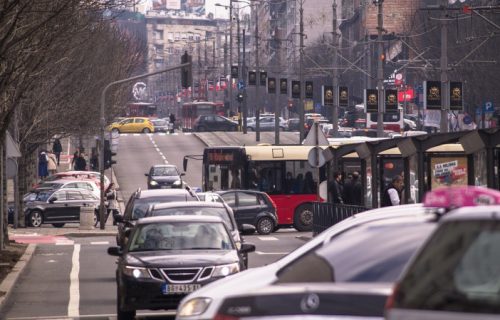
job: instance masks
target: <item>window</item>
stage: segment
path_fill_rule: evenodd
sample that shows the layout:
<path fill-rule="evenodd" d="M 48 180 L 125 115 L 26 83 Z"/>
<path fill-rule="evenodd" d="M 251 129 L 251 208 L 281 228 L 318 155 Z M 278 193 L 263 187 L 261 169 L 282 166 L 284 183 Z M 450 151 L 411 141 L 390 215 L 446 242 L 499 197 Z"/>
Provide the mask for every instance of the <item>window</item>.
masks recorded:
<path fill-rule="evenodd" d="M 57 201 L 63 201 L 67 200 L 66 193 L 65 191 L 61 191 L 54 193 L 52 197 L 50 198 L 57 198 Z"/>
<path fill-rule="evenodd" d="M 82 192 L 83 198 L 85 200 L 98 200 L 98 198 L 92 194 L 87 192 Z"/>
<path fill-rule="evenodd" d="M 76 183 L 69 183 L 66 185 L 65 186 L 66 189 L 75 188 L 79 188 L 78 183 L 74 182 Z"/>
<path fill-rule="evenodd" d="M 83 198 L 80 192 L 76 191 L 67 191 L 67 200 L 83 200 Z"/>
<path fill-rule="evenodd" d="M 146 121 L 144 119 L 140 118 L 136 118 L 135 121 L 135 123 L 143 123 Z"/>
<path fill-rule="evenodd" d="M 77 182 L 77 187 L 82 189 L 86 189 L 92 191 L 93 191 L 92 185 L 88 183 L 83 182 L 79 182 L 78 184 Z"/>
<path fill-rule="evenodd" d="M 226 193 L 222 195 L 221 195 L 224 200 L 230 207 L 234 207 L 236 205 L 236 201 L 235 194 L 234 192 L 229 192 L 231 193 Z"/>
<path fill-rule="evenodd" d="M 259 203 L 255 194 L 241 192 L 239 193 L 238 194 L 238 207 L 253 206 L 255 206 L 259 204 Z"/>

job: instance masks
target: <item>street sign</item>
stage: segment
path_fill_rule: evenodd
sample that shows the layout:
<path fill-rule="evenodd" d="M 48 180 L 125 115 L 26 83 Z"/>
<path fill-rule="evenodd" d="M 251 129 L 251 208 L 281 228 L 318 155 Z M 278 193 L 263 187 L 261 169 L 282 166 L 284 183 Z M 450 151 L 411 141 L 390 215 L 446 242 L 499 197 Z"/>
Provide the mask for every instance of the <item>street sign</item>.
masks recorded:
<path fill-rule="evenodd" d="M 321 131 L 318 127 L 317 131 L 314 126 L 315 126 L 319 125 L 315 122 L 314 125 L 310 130 L 305 139 L 303 143 L 303 145 L 310 146 L 328 146 L 329 144 L 328 140 L 322 130 Z"/>
<path fill-rule="evenodd" d="M 239 90 L 243 90 L 245 88 L 245 84 L 243 80 L 240 80 L 238 83 L 238 88 Z"/>
<path fill-rule="evenodd" d="M 323 166 L 326 162 L 326 160 L 323 154 L 323 149 L 320 147 L 314 147 L 309 151 L 308 156 L 308 163 L 312 166 L 310 167 L 318 168 Z"/>

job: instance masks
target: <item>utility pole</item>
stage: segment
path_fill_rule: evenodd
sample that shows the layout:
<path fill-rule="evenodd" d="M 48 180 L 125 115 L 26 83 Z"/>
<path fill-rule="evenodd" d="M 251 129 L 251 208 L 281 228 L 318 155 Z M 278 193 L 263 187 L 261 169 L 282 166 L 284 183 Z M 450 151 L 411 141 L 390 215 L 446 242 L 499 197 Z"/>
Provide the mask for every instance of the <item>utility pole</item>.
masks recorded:
<path fill-rule="evenodd" d="M 230 72 L 228 74 L 228 44 L 228 38 L 227 31 L 224 36 L 224 45 L 223 49 L 224 61 L 224 75 L 227 76 Z M 228 85 L 226 85 L 224 92 L 224 97 L 226 103 L 227 100 L 229 107 L 230 105 L 230 98 L 231 96 L 229 92 L 228 94 Z M 228 79 L 224 78 L 224 82 L 225 81 Z M 220 79 L 217 80 L 220 82 Z"/>
<path fill-rule="evenodd" d="M 275 107 L 274 111 L 275 115 L 275 124 L 274 122 L 275 130 L 275 145 L 280 145 L 280 126 L 279 128 L 281 111 L 280 104 L 280 97 L 279 88 L 276 84 L 278 80 L 279 82 L 280 66 L 281 61 L 280 56 L 280 51 L 281 43 L 279 38 L 278 27 L 278 22 L 276 22 L 275 32 L 276 46 L 276 51 L 275 55 L 276 57 L 275 88 Z"/>
<path fill-rule="evenodd" d="M 304 98 L 304 70 L 303 72 L 304 64 L 304 36 L 303 13 L 303 4 L 305 0 L 300 0 L 300 6 L 299 10 L 300 16 L 300 28 L 299 26 L 300 34 L 300 40 L 299 51 L 300 55 L 299 72 L 300 91 L 299 112 L 299 132 L 300 130 L 299 139 L 299 144 L 301 144 L 304 139 Z"/>
<path fill-rule="evenodd" d="M 243 134 L 247 134 L 247 117 L 248 115 L 246 93 L 246 83 L 243 89 Z M 245 55 L 246 47 L 245 43 L 246 38 L 245 29 L 243 29 L 242 39 L 243 41 L 243 58 L 242 69 L 241 73 L 242 75 L 242 79 L 246 74 L 246 53 Z"/>
<path fill-rule="evenodd" d="M 233 4 L 233 0 L 230 0 L 229 9 L 229 13 L 230 17 L 229 22 L 230 26 L 230 30 L 229 41 L 230 41 L 229 48 L 229 63 L 230 69 L 229 76 L 229 107 L 230 113 L 234 111 L 233 108 L 233 93 L 232 82 L 233 82 L 231 69 L 233 60 L 233 48 L 232 50 L 233 44 L 233 34 L 232 29 L 233 31 L 232 22 L 233 17 L 232 14 Z"/>
<path fill-rule="evenodd" d="M 258 18 L 258 11 L 259 7 L 255 11 L 255 38 L 256 72 L 256 92 L 255 102 L 256 132 L 256 142 L 260 141 L 260 97 L 259 93 L 260 81 L 260 74 L 259 55 L 259 51 Z"/>
<path fill-rule="evenodd" d="M 237 43 L 237 51 L 238 49 L 237 55 L 238 77 L 237 81 L 238 83 L 238 92 L 240 92 L 239 85 L 239 83 L 241 79 L 242 70 L 241 65 L 241 46 L 240 27 L 239 10 L 239 6 L 238 6 L 236 15 L 237 25 L 237 37 L 236 35 Z M 239 130 L 243 131 L 242 130 L 242 103 L 238 101 L 238 110 L 237 110 L 239 126 Z"/>
<path fill-rule="evenodd" d="M 441 79 L 441 89 L 442 105 L 441 109 L 440 132 L 448 132 L 448 111 L 450 108 L 449 92 L 448 69 L 448 32 L 447 23 L 448 25 L 446 14 L 447 13 L 448 1 L 447 0 L 443 0 L 444 8 L 443 13 L 441 17 L 441 55 L 440 59 Z"/>
<path fill-rule="evenodd" d="M 375 0 L 375 2 L 378 6 L 378 18 L 377 16 L 378 24 L 377 28 L 378 32 L 378 61 L 377 78 L 378 100 L 377 126 L 377 137 L 383 137 L 384 129 L 383 125 L 384 111 L 384 99 L 383 76 L 383 44 L 382 40 L 383 22 L 383 0 Z"/>
<path fill-rule="evenodd" d="M 334 0 L 332 5 L 333 15 L 333 31 L 332 35 L 333 45 L 333 53 L 332 58 L 333 56 L 333 85 L 334 99 L 332 108 L 332 117 L 334 137 L 338 137 L 338 132 L 339 100 L 339 87 L 338 64 L 338 48 L 337 19 L 337 7 L 336 0 Z"/>

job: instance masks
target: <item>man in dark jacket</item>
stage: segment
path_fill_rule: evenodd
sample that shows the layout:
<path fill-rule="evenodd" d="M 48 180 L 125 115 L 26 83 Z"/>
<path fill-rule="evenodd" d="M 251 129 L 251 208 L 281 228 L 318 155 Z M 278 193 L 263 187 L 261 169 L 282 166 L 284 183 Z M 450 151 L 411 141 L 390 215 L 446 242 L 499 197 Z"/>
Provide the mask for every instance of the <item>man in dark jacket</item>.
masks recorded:
<path fill-rule="evenodd" d="M 382 207 L 400 205 L 401 203 L 401 197 L 404 185 L 403 177 L 399 175 L 396 175 L 392 180 L 391 184 L 385 189 L 383 195 L 382 193 L 381 206 Z"/>
<path fill-rule="evenodd" d="M 75 161 L 75 170 L 78 171 L 86 171 L 87 163 L 84 156 L 83 152 L 80 152 L 78 156 Z"/>
<path fill-rule="evenodd" d="M 60 155 L 62 151 L 62 146 L 60 140 L 57 138 L 56 138 L 53 143 L 53 145 L 52 150 L 56 157 L 57 162 L 57 166 L 61 165 L 60 164 Z"/>
<path fill-rule="evenodd" d="M 354 171 L 351 178 L 344 185 L 344 189 L 343 198 L 345 203 L 348 204 L 360 206 L 363 204 L 362 186 L 360 181 L 358 172 Z"/>
<path fill-rule="evenodd" d="M 343 187 L 341 179 L 342 179 L 342 174 L 339 172 L 335 172 L 333 178 L 334 176 L 334 180 L 332 182 L 329 187 L 329 191 L 331 194 L 331 199 L 332 203 L 338 203 L 342 204 L 344 203 L 343 194 Z"/>

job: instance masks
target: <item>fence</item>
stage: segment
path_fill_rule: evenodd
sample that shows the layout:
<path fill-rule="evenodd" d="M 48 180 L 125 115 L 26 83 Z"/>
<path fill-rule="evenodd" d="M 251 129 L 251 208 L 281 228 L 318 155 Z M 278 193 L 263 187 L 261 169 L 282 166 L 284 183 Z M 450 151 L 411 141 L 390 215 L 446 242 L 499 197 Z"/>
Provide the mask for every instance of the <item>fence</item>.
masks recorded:
<path fill-rule="evenodd" d="M 368 210 L 368 208 L 362 206 L 339 204 L 328 203 L 322 202 L 313 202 L 313 234 L 314 236 L 322 232 L 331 226 L 339 222 L 360 212 Z"/>

